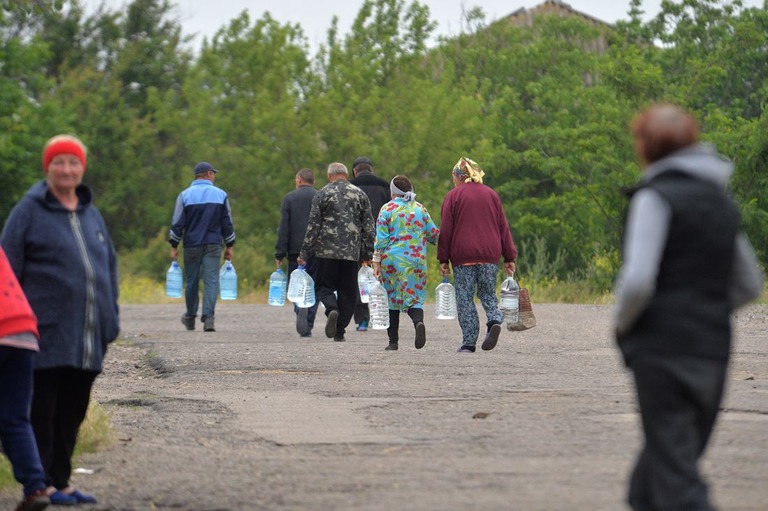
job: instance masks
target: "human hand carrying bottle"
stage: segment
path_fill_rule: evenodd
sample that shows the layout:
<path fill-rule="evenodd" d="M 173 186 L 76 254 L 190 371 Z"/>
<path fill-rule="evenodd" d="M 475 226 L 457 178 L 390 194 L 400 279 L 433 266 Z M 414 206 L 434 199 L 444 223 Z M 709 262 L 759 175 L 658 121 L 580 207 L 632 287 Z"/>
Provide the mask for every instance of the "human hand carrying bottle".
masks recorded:
<path fill-rule="evenodd" d="M 282 306 L 285 304 L 287 284 L 287 277 L 280 267 L 278 268 L 271 274 L 269 283 L 268 304 L 274 306 Z"/>
<path fill-rule="evenodd" d="M 450 320 L 455 319 L 457 314 L 456 305 L 455 288 L 449 281 L 448 277 L 444 275 L 442 282 L 437 286 L 435 295 L 436 297 L 436 305 L 435 307 L 436 319 Z"/>
<path fill-rule="evenodd" d="M 173 260 L 167 272 L 166 279 L 166 296 L 174 298 L 178 298 L 182 297 L 183 283 L 183 273 L 177 261 Z"/>
<path fill-rule="evenodd" d="M 227 260 L 222 266 L 220 272 L 220 296 L 222 300 L 237 300 L 238 282 L 237 274 L 230 260 Z"/>

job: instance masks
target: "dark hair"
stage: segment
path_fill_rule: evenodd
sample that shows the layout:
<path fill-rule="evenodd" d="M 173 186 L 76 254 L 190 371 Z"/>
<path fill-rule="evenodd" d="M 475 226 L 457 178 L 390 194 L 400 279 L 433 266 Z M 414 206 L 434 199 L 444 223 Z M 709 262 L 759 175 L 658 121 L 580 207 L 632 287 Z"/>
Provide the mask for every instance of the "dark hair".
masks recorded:
<path fill-rule="evenodd" d="M 413 187 L 411 181 L 404 175 L 398 175 L 393 178 L 394 185 L 399 189 L 404 192 L 413 191 Z"/>
<path fill-rule="evenodd" d="M 308 168 L 301 168 L 296 175 L 304 182 L 308 184 L 314 184 L 314 174 L 312 170 Z"/>
<path fill-rule="evenodd" d="M 676 105 L 668 104 L 655 104 L 637 115 L 632 122 L 631 130 L 636 140 L 636 149 L 639 157 L 649 164 L 661 159 L 676 151 L 692 145 L 698 142 L 699 129 L 698 124 L 691 114 Z"/>

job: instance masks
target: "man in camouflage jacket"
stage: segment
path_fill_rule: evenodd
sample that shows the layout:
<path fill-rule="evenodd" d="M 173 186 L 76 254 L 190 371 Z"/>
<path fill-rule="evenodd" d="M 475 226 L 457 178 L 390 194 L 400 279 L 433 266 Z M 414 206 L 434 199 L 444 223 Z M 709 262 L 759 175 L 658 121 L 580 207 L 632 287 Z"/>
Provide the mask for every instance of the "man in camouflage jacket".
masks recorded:
<path fill-rule="evenodd" d="M 326 336 L 337 341 L 345 341 L 344 333 L 352 317 L 358 292 L 357 273 L 360 261 L 371 261 L 375 237 L 374 224 L 367 195 L 348 181 L 348 169 L 341 163 L 330 163 L 327 172 L 329 183 L 314 195 L 306 233 L 297 263 L 301 264 L 310 258 L 315 258 L 315 279 L 316 297 L 325 307 L 327 319 L 325 330 Z"/>

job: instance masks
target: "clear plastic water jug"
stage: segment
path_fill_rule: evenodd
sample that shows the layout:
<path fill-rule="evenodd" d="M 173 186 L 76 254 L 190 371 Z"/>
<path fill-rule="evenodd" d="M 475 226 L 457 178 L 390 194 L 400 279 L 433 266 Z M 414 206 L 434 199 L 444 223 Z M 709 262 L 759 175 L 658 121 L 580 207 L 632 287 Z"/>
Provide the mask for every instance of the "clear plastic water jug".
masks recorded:
<path fill-rule="evenodd" d="M 387 329 L 389 326 L 389 308 L 387 291 L 377 279 L 374 284 L 370 289 L 369 304 L 370 324 L 370 328 L 375 329 Z"/>
<path fill-rule="evenodd" d="M 360 301 L 363 303 L 369 303 L 370 289 L 377 281 L 373 269 L 369 266 L 361 266 L 360 270 L 358 271 L 357 278 L 360 297 Z"/>
<path fill-rule="evenodd" d="M 222 300 L 237 300 L 238 282 L 237 274 L 231 261 L 225 261 L 220 270 L 220 296 Z"/>
<path fill-rule="evenodd" d="M 178 298 L 182 297 L 183 279 L 183 273 L 177 261 L 173 260 L 167 272 L 166 279 L 166 296 L 174 298 Z"/>
<path fill-rule="evenodd" d="M 449 282 L 448 277 L 444 277 L 441 283 L 436 287 L 436 305 L 435 309 L 436 319 L 452 320 L 456 318 L 457 311 L 456 308 L 456 299 L 454 286 Z"/>
<path fill-rule="evenodd" d="M 270 276 L 268 300 L 269 305 L 276 306 L 282 306 L 285 304 L 287 285 L 287 278 L 282 269 L 278 268 Z"/>
<path fill-rule="evenodd" d="M 519 319 L 519 295 L 520 289 L 518 283 L 514 280 L 514 275 L 510 275 L 502 282 L 500 293 L 499 308 L 504 316 L 504 320 L 509 324 L 517 323 Z"/>
<path fill-rule="evenodd" d="M 313 306 L 315 302 L 314 282 L 310 275 L 306 272 L 304 265 L 300 265 L 291 273 L 287 291 L 287 299 L 295 304 L 298 308 L 307 308 Z"/>

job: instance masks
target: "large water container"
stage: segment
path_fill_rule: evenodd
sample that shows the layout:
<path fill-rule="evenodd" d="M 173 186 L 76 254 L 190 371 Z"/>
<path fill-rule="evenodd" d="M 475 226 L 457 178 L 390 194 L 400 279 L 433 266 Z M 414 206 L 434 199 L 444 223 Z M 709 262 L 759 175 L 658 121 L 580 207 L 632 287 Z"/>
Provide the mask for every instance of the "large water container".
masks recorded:
<path fill-rule="evenodd" d="M 518 283 L 514 280 L 514 275 L 509 275 L 503 282 L 501 286 L 500 295 L 499 308 L 504 316 L 504 320 L 509 324 L 514 324 L 518 322 L 519 318 L 519 295 L 520 289 Z"/>
<path fill-rule="evenodd" d="M 167 272 L 166 279 L 166 296 L 174 298 L 178 298 L 182 297 L 183 277 L 183 273 L 177 261 L 173 260 Z"/>
<path fill-rule="evenodd" d="M 287 284 L 287 278 L 284 272 L 278 267 L 270 276 L 268 300 L 269 305 L 278 306 L 282 306 L 285 304 Z"/>
<path fill-rule="evenodd" d="M 388 296 L 386 290 L 380 282 L 377 280 L 370 289 L 369 307 L 370 321 L 370 328 L 375 329 L 387 329 L 389 326 L 389 311 Z"/>
<path fill-rule="evenodd" d="M 448 277 L 444 277 L 441 284 L 438 285 L 436 289 L 436 308 L 435 306 L 436 319 L 441 319 L 450 320 L 455 319 L 457 314 L 455 290 L 454 286 L 449 282 Z"/>
<path fill-rule="evenodd" d="M 308 308 L 314 305 L 315 301 L 314 281 L 306 271 L 304 265 L 300 265 L 291 273 L 287 291 L 287 299 L 295 304 L 298 308 Z"/>
<path fill-rule="evenodd" d="M 377 281 L 373 269 L 369 266 L 362 266 L 358 272 L 357 279 L 360 296 L 360 301 L 363 303 L 369 303 L 370 289 Z"/>
<path fill-rule="evenodd" d="M 231 261 L 227 260 L 222 266 L 220 272 L 220 296 L 222 300 L 237 300 L 238 282 L 237 274 Z"/>

